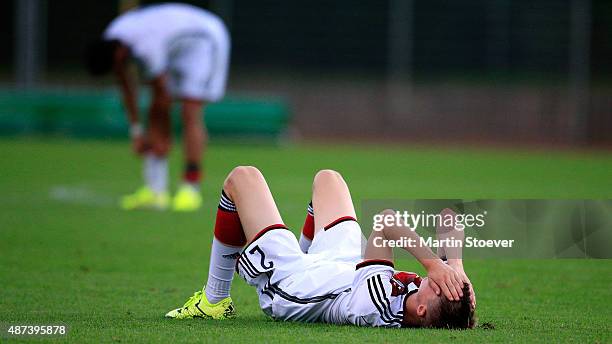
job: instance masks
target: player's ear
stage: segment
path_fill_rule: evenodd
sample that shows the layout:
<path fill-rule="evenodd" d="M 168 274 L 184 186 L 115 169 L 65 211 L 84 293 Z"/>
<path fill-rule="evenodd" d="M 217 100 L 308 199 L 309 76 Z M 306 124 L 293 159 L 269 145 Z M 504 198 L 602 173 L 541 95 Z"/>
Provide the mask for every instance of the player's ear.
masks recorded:
<path fill-rule="evenodd" d="M 416 309 L 416 313 L 418 317 L 424 318 L 426 314 L 427 310 L 427 306 L 423 304 L 419 304 Z"/>

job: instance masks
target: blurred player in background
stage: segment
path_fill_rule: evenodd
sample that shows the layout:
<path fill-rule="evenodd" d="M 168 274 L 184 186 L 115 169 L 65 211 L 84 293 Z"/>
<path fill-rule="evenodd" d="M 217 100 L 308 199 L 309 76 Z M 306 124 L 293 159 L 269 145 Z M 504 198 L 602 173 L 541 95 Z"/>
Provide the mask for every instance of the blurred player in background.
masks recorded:
<path fill-rule="evenodd" d="M 122 198 L 121 205 L 126 210 L 147 208 L 151 209 L 165 209 L 170 206 L 177 211 L 192 211 L 198 209 L 202 202 L 199 187 L 202 175 L 202 159 L 207 139 L 202 113 L 205 104 L 220 100 L 224 95 L 229 64 L 230 42 L 228 31 L 220 18 L 213 14 L 197 7 L 183 4 L 163 4 L 148 6 L 128 11 L 111 22 L 104 32 L 102 37 L 90 47 L 87 58 L 88 68 L 92 75 L 103 75 L 113 70 L 117 77 L 129 122 L 133 150 L 144 159 L 143 171 L 145 185 L 135 192 Z M 182 184 L 171 201 L 168 190 L 168 164 L 167 157 L 171 147 L 171 129 L 170 110 L 173 99 L 180 101 L 183 127 L 185 166 Z M 135 61 L 151 89 L 151 101 L 148 119 L 148 126 L 145 130 L 139 120 L 137 88 L 130 66 L 131 61 Z"/>

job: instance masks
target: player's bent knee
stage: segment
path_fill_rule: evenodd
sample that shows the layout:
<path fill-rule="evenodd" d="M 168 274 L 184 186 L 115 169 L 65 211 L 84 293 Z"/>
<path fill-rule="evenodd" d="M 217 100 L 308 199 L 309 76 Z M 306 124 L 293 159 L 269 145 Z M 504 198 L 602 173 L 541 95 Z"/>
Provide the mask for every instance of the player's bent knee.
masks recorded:
<path fill-rule="evenodd" d="M 343 179 L 340 173 L 334 170 L 328 169 L 323 169 L 325 170 L 320 170 L 314 177 L 313 185 L 315 188 L 317 184 L 338 181 L 342 181 Z"/>
<path fill-rule="evenodd" d="M 256 167 L 252 166 L 237 166 L 231 171 L 229 176 L 232 178 L 236 179 L 253 178 L 258 178 L 262 175 L 260 171 Z"/>
<path fill-rule="evenodd" d="M 256 167 L 252 166 L 237 166 L 229 173 L 224 183 L 224 189 L 231 192 L 235 188 L 236 184 L 246 180 L 253 179 L 263 179 L 263 175 Z"/>

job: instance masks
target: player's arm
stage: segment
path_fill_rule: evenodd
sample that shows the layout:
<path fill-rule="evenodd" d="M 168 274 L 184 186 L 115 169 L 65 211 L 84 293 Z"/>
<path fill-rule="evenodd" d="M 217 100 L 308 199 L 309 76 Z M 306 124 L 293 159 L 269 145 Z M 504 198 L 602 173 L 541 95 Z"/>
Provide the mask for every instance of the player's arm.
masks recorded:
<path fill-rule="evenodd" d="M 463 245 L 453 245 L 448 247 L 442 246 L 438 246 L 438 256 L 447 260 L 448 265 L 454 269 L 459 274 L 463 281 L 469 284 L 471 293 L 470 292 L 472 308 L 475 308 L 476 304 L 476 298 L 472 284 L 464 270 L 462 255 L 462 249 Z M 450 238 L 454 240 L 459 240 L 463 243 L 465 238 L 465 234 L 464 230 L 456 229 L 453 221 L 445 222 L 448 225 L 440 224 L 436 227 L 436 232 L 437 238 L 440 242 L 444 242 L 444 239 Z M 443 218 L 446 216 L 451 216 L 454 220 L 456 213 L 450 209 L 446 208 L 440 212 Z"/>
<path fill-rule="evenodd" d="M 139 121 L 137 98 L 137 86 L 133 76 L 129 69 L 129 52 L 128 48 L 120 44 L 115 51 L 113 68 L 118 82 L 129 125 L 130 125 L 130 135 L 133 142 L 134 150 L 139 154 L 143 148 L 143 128 Z"/>
<path fill-rule="evenodd" d="M 403 248 L 414 256 L 423 266 L 426 270 L 432 286 L 437 294 L 443 293 L 450 300 L 459 300 L 463 295 L 462 290 L 463 282 L 460 276 L 454 269 L 447 265 L 425 245 L 420 245 L 420 236 L 414 231 L 407 227 L 386 226 L 380 231 L 373 230 L 368 240 L 364 256 L 365 260 L 372 259 L 376 259 L 393 260 L 393 255 L 392 248 L 380 243 L 384 240 L 406 240 L 415 244 Z M 392 215 L 396 213 L 392 210 L 385 210 L 380 215 Z"/>

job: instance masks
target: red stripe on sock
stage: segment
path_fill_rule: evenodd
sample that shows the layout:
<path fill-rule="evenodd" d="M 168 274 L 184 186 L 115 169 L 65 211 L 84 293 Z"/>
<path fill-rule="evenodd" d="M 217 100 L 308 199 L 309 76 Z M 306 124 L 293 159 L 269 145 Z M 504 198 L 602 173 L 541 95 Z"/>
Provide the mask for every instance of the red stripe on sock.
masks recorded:
<path fill-rule="evenodd" d="M 237 212 L 226 211 L 218 208 L 214 231 L 215 238 L 226 245 L 237 246 L 243 247 L 246 243 L 246 238 Z"/>
<path fill-rule="evenodd" d="M 307 214 L 302 230 L 302 234 L 307 238 L 311 240 L 313 240 L 314 236 L 314 218 L 311 214 Z"/>
<path fill-rule="evenodd" d="M 190 170 L 184 172 L 184 181 L 188 183 L 197 183 L 199 182 L 201 178 L 201 174 L 200 170 Z"/>

